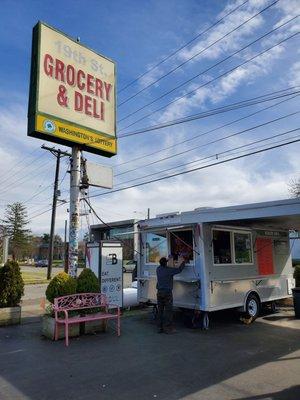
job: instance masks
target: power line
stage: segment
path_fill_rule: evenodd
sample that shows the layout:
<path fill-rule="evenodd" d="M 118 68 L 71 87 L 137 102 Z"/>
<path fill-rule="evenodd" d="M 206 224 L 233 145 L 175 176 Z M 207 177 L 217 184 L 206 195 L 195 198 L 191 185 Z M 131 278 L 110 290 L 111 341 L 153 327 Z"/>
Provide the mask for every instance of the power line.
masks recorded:
<path fill-rule="evenodd" d="M 284 89 L 255 97 L 250 99 L 232 103 L 228 105 L 223 106 L 211 109 L 198 113 L 193 114 L 183 117 L 166 121 L 166 122 L 148 126 L 135 131 L 131 131 L 120 135 L 118 135 L 118 139 L 126 138 L 127 137 L 161 129 L 172 126 L 188 122 L 231 111 L 241 108 L 247 107 L 269 101 L 279 98 L 289 96 L 293 94 L 298 93 L 298 91 L 287 93 L 282 94 L 277 96 L 270 96 L 279 93 L 285 92 L 289 90 L 298 88 L 299 85 L 295 86 Z"/>
<path fill-rule="evenodd" d="M 38 191 L 28 199 L 22 202 L 23 204 L 28 203 L 28 201 L 36 197 L 40 194 L 47 190 L 48 188 L 53 187 L 53 184 L 50 184 L 40 191 Z M 59 183 L 60 186 L 63 182 L 66 176 L 68 171 L 66 169 L 66 171 L 63 177 Z M 66 189 L 65 191 L 67 191 Z"/>
<path fill-rule="evenodd" d="M 20 177 L 15 181 L 10 182 L 10 187 L 5 190 L 0 193 L 2 194 L 7 192 L 11 189 L 11 185 L 16 185 L 18 182 L 18 185 L 22 185 L 31 179 L 37 176 L 39 176 L 41 175 L 41 171 L 37 172 L 39 173 L 33 175 L 33 176 L 28 175 L 28 173 L 25 174 L 25 176 L 22 176 Z M 45 165 L 44 166 L 48 165 L 51 161 L 52 160 L 48 160 L 48 162 L 44 163 L 44 160 L 41 165 Z M 49 168 L 45 169 L 44 169 L 42 173 L 43 173 L 49 170 Z"/>
<path fill-rule="evenodd" d="M 151 162 L 149 163 L 144 164 L 141 166 L 131 169 L 118 174 L 115 176 L 120 176 L 140 169 L 149 166 L 153 165 L 158 163 L 184 154 L 192 151 L 196 149 L 210 145 L 224 140 L 230 138 L 237 136 L 250 131 L 270 124 L 284 119 L 290 117 L 299 113 L 300 111 L 295 111 L 297 112 L 290 113 L 285 115 L 268 121 L 254 126 L 223 137 L 219 138 L 192 148 L 193 149 L 188 149 L 175 154 L 170 155 Z"/>
<path fill-rule="evenodd" d="M 143 92 L 151 87 L 180 68 L 187 63 L 197 57 L 216 44 L 237 30 L 268 9 L 278 2 L 280 0 L 276 0 L 276 1 L 266 7 L 262 10 L 251 17 L 238 26 L 215 41 L 197 53 L 166 73 L 137 92 L 119 104 L 119 108 L 120 107 Z M 128 117 L 131 115 L 128 115 L 128 116 L 118 121 L 120 122 Z"/>
<path fill-rule="evenodd" d="M 168 60 L 186 47 L 200 37 L 216 26 L 230 15 L 240 8 L 250 0 L 246 0 L 235 8 L 226 14 L 220 19 L 198 34 L 190 40 L 163 59 L 155 65 L 146 71 L 130 82 L 118 91 L 118 94 L 122 92 L 129 87 L 146 75 L 155 69 L 163 63 Z"/>
<path fill-rule="evenodd" d="M 48 209 L 43 212 L 40 213 L 36 215 L 31 216 L 27 217 L 31 220 L 38 217 L 39 216 L 49 212 L 50 211 L 52 211 L 52 207 Z M 66 203 L 62 203 L 57 206 L 57 208 L 67 204 L 68 202 Z"/>
<path fill-rule="evenodd" d="M 38 148 L 36 148 L 20 160 L 18 161 L 14 164 L 13 165 L 10 169 L 10 172 L 12 172 L 16 167 L 24 162 L 24 161 L 38 150 L 40 149 Z M 6 177 L 5 180 L 7 179 Z M 0 182 L 1 184 L 1 180 Z"/>
<path fill-rule="evenodd" d="M 193 164 L 201 162 L 208 160 L 212 158 L 217 158 L 217 160 L 220 156 L 231 152 L 237 150 L 247 147 L 273 139 L 280 137 L 299 130 L 300 128 L 296 128 L 285 132 L 267 137 L 267 138 L 256 140 L 250 143 L 226 150 L 207 156 L 198 159 L 185 163 L 168 168 L 160 171 L 145 175 L 141 177 L 128 180 L 124 182 L 119 183 L 122 184 L 127 184 L 134 181 L 161 174 L 166 172 Z"/>
<path fill-rule="evenodd" d="M 39 196 L 39 194 L 43 193 L 46 190 L 52 186 L 54 185 L 52 184 L 50 184 L 40 191 L 38 191 L 31 196 L 31 197 L 21 203 L 25 204 L 28 203 L 30 200 L 35 198 Z"/>
<path fill-rule="evenodd" d="M 197 120 L 224 113 L 247 107 L 269 101 L 299 93 L 299 91 L 290 92 L 279 95 L 278 93 L 285 92 L 292 89 L 298 88 L 300 86 L 294 86 L 281 90 L 273 92 L 246 100 L 241 101 L 229 104 L 230 105 L 223 106 L 199 113 L 194 114 L 176 119 L 170 120 L 164 123 L 153 125 L 134 131 L 122 134 L 117 137 L 120 139 L 152 131 L 157 130 L 176 125 Z"/>
<path fill-rule="evenodd" d="M 218 161 L 214 163 L 199 167 L 186 171 L 184 171 L 167 176 L 165 176 L 148 181 L 136 184 L 122 188 L 109 191 L 102 193 L 96 194 L 89 197 L 92 198 L 114 193 L 146 185 L 167 179 L 186 174 L 193 172 L 211 167 L 222 164 L 249 156 L 261 153 L 270 150 L 282 147 L 290 144 L 295 143 L 300 141 L 300 139 L 296 139 L 282 144 L 276 145 L 260 150 L 255 151 L 239 156 L 233 157 L 229 159 Z"/>
<path fill-rule="evenodd" d="M 175 91 L 189 83 L 200 76 L 203 75 L 209 71 L 227 61 L 233 57 L 251 46 L 256 43 L 260 41 L 284 26 L 288 24 L 300 16 L 298 15 L 294 17 L 277 26 L 273 29 L 262 35 L 241 48 L 235 51 L 231 54 L 223 59 L 212 65 L 200 72 L 168 91 L 159 96 L 148 103 L 137 109 L 118 121 L 120 122 L 126 119 L 144 109 L 148 107 L 158 101 Z"/>
<path fill-rule="evenodd" d="M 283 136 L 284 136 L 292 132 L 299 130 L 299 128 L 296 128 L 282 133 L 270 136 L 266 138 L 254 141 L 250 143 L 233 148 L 228 149 L 221 152 L 216 153 L 185 163 L 181 164 L 162 170 L 145 175 L 122 182 L 120 182 L 120 185 L 131 183 L 131 182 L 157 175 L 176 169 L 183 167 L 185 167 L 188 165 L 201 163 L 206 160 L 208 160 L 212 158 L 216 159 L 220 158 L 220 156 L 228 153 L 232 153 L 233 151 L 238 150 L 266 141 Z M 117 185 L 118 189 L 119 185 Z"/>
<path fill-rule="evenodd" d="M 178 97 L 170 102 L 148 114 L 147 114 L 135 121 L 123 128 L 118 132 L 120 132 L 134 125 L 143 120 L 164 109 L 170 105 L 188 96 L 193 93 L 197 92 L 199 89 L 212 83 L 236 70 L 257 58 L 276 47 L 285 42 L 291 39 L 299 34 L 299 31 L 278 42 L 272 46 L 251 57 L 238 65 L 228 70 L 214 78 L 202 84 L 196 88 L 179 97 Z"/>
<path fill-rule="evenodd" d="M 38 191 L 28 199 L 22 202 L 23 204 L 27 203 L 32 199 L 36 197 L 40 194 L 47 190 L 48 188 L 53 187 L 53 184 L 50 184 L 40 191 Z M 65 178 L 68 171 L 66 171 L 63 177 L 59 183 L 60 186 L 63 182 Z"/>
<path fill-rule="evenodd" d="M 188 138 L 159 150 L 148 153 L 143 155 L 123 162 L 114 166 L 117 167 L 133 162 L 134 162 L 149 156 L 156 155 L 167 150 L 178 146 L 187 142 L 195 140 L 203 136 L 216 131 L 223 128 L 231 125 L 253 116 L 257 114 L 277 106 L 278 105 L 296 98 L 299 95 L 297 94 L 296 95 L 284 100 L 280 101 L 256 111 L 222 125 L 218 126 L 217 127 L 196 135 L 190 138 Z M 283 95 L 279 97 L 283 97 L 287 95 Z M 299 93 L 299 91 L 293 93 Z"/>
<path fill-rule="evenodd" d="M 31 160 L 26 164 L 21 166 L 21 168 L 17 170 L 14 174 L 7 176 L 4 180 L 0 181 L 0 184 L 3 184 L 8 181 L 13 177 L 17 175 L 20 171 L 24 171 L 24 169 L 33 164 L 40 159 L 43 155 L 44 154 L 39 154 L 39 155 L 32 160 Z M 9 171 L 11 171 L 17 166 L 20 164 L 37 150 L 39 149 L 35 149 L 34 151 L 29 154 L 21 160 L 15 164 L 13 168 Z"/>

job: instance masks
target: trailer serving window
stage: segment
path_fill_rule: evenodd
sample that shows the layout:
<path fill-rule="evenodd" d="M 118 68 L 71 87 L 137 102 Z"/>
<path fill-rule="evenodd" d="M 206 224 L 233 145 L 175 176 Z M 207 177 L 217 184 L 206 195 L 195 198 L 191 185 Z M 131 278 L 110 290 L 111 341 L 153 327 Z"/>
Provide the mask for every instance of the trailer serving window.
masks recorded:
<path fill-rule="evenodd" d="M 156 232 L 158 233 L 147 233 L 146 236 L 146 263 L 158 263 L 161 257 L 167 257 L 168 255 L 167 240 L 166 233 L 160 232 Z"/>
<path fill-rule="evenodd" d="M 169 231 L 170 237 L 170 246 L 171 254 L 176 257 L 174 258 L 176 259 L 180 256 L 182 256 L 189 259 L 189 262 L 193 261 L 193 247 L 194 249 L 193 242 L 193 234 L 192 230 L 176 230 L 174 231 Z"/>
<path fill-rule="evenodd" d="M 249 264 L 253 263 L 252 244 L 251 232 L 245 232 L 229 230 L 225 230 L 213 229 L 213 258 L 214 264 Z"/>

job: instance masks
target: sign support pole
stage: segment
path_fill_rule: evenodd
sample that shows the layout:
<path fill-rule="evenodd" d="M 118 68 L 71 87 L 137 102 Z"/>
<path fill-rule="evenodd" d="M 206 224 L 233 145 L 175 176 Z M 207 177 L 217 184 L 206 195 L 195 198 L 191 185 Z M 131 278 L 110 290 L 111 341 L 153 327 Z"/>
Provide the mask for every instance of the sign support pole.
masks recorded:
<path fill-rule="evenodd" d="M 54 240 L 55 222 L 56 214 L 56 210 L 58 194 L 58 181 L 59 177 L 60 163 L 61 155 L 60 150 L 58 150 L 56 158 L 56 168 L 55 175 L 54 188 L 53 195 L 52 212 L 51 221 L 50 236 L 49 247 L 48 260 L 47 279 L 49 280 L 51 279 L 52 265 L 53 260 Z"/>
<path fill-rule="evenodd" d="M 70 186 L 70 210 L 69 233 L 69 275 L 73 277 L 77 277 L 78 259 L 78 252 L 79 230 L 79 217 L 80 195 L 80 181 L 81 159 L 81 154 L 79 146 L 73 146 L 72 149 L 71 167 Z"/>

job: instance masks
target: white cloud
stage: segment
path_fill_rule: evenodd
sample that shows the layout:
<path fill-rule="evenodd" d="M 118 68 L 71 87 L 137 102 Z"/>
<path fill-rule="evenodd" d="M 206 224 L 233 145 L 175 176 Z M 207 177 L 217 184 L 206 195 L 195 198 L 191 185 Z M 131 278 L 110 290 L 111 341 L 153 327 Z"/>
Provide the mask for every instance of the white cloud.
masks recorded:
<path fill-rule="evenodd" d="M 293 86 L 300 86 L 300 62 L 295 62 L 291 67 L 289 73 L 289 83 Z"/>
<path fill-rule="evenodd" d="M 147 73 L 140 79 L 139 83 L 142 88 L 150 84 L 169 71 L 174 68 L 182 62 L 186 62 L 192 57 L 196 56 L 191 62 L 198 62 L 204 59 L 215 59 L 219 57 L 223 54 L 227 55 L 229 51 L 233 51 L 240 48 L 245 38 L 254 33 L 264 22 L 263 14 L 257 16 L 232 33 L 230 32 L 249 19 L 259 11 L 267 4 L 267 0 L 251 0 L 245 5 L 227 17 L 207 34 L 202 37 L 191 47 L 186 47 L 169 60 L 158 67 Z M 223 11 L 214 20 L 220 19 L 231 10 L 237 7 L 241 3 L 237 1 L 226 5 Z M 157 64 L 156 62 L 148 65 L 145 69 L 147 71 Z M 182 68 L 178 68 L 175 73 L 183 73 Z M 228 34 L 223 40 L 219 39 Z M 204 30 L 202 25 L 200 32 Z M 167 58 L 164 55 L 161 59 Z"/>

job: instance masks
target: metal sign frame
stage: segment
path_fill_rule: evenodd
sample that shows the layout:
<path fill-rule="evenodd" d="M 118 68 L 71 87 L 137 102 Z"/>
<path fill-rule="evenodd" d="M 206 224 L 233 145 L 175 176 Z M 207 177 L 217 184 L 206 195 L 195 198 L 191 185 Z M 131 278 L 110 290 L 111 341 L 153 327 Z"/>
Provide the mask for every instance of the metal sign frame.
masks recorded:
<path fill-rule="evenodd" d="M 113 91 L 114 99 L 114 109 L 113 134 L 111 135 L 74 122 L 74 121 L 64 119 L 38 110 L 40 70 L 41 31 L 43 26 L 48 28 L 71 41 L 78 46 L 86 50 L 93 52 L 97 57 L 101 57 L 112 63 L 114 72 L 114 77 L 116 77 L 116 66 L 114 62 L 108 58 L 81 44 L 64 33 L 42 22 L 38 22 L 33 29 L 31 65 L 30 87 L 28 113 L 28 136 L 34 137 L 63 145 L 68 146 L 78 145 L 83 150 L 107 157 L 111 157 L 117 153 L 116 120 L 116 80 L 115 78 Z M 52 124 L 53 129 L 48 128 L 47 123 Z"/>
<path fill-rule="evenodd" d="M 95 274 L 99 280 L 99 284 L 100 282 L 100 243 L 98 242 L 90 242 L 86 244 L 86 267 L 92 270 Z M 98 255 L 98 264 L 96 269 L 92 267 L 92 262 L 91 260 L 92 252 L 95 248 Z"/>

